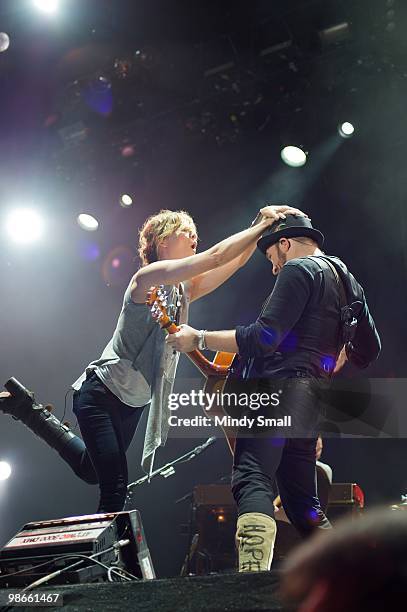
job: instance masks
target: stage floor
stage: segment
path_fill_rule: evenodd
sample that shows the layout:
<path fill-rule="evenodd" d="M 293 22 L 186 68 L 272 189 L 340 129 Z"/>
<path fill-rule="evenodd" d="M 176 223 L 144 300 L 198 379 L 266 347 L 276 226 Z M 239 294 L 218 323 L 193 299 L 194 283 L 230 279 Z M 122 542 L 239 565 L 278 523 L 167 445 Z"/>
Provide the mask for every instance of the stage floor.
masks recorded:
<path fill-rule="evenodd" d="M 235 573 L 165 579 L 128 583 L 100 583 L 49 587 L 40 589 L 51 593 L 60 593 L 63 597 L 63 610 L 70 612 L 84 611 L 95 612 L 121 612 L 127 610 L 142 612 L 220 612 L 293 611 L 293 608 L 283 607 L 277 596 L 279 575 L 277 571 L 255 574 L 239 574 Z M 42 610 L 57 610 L 62 608 L 53 606 L 36 608 Z M 3 604 L 7 590 L 1 590 Z M 19 607 L 18 610 L 33 610 L 28 607 Z"/>

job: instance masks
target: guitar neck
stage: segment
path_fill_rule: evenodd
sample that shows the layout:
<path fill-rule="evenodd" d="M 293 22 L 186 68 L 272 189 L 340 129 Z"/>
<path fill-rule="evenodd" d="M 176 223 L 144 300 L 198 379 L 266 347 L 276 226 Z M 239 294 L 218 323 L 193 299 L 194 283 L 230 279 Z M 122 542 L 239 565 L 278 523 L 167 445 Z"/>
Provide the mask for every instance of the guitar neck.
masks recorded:
<path fill-rule="evenodd" d="M 169 334 L 175 334 L 179 328 L 172 319 L 168 316 L 165 300 L 160 287 L 152 287 L 147 295 L 146 303 L 150 308 L 153 316 L 158 322 L 161 328 L 165 330 Z M 197 349 L 186 354 L 189 358 L 196 366 L 204 376 L 208 377 L 212 375 L 226 377 L 228 373 L 230 364 L 218 363 L 214 363 L 210 361 Z"/>

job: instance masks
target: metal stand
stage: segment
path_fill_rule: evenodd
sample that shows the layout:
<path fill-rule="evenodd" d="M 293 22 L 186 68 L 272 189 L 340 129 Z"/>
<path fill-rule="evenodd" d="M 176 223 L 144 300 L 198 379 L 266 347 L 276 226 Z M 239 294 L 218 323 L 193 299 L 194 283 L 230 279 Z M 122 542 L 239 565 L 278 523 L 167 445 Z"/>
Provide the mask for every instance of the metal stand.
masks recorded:
<path fill-rule="evenodd" d="M 150 475 L 146 475 L 128 485 L 124 509 L 129 510 L 131 509 L 133 496 L 135 487 L 142 484 L 147 481 L 150 482 L 153 477 L 160 475 L 165 478 L 169 477 L 175 473 L 174 466 L 179 463 L 183 463 L 192 460 L 216 441 L 216 437 L 211 437 L 203 444 L 198 446 L 174 460 L 155 470 Z"/>

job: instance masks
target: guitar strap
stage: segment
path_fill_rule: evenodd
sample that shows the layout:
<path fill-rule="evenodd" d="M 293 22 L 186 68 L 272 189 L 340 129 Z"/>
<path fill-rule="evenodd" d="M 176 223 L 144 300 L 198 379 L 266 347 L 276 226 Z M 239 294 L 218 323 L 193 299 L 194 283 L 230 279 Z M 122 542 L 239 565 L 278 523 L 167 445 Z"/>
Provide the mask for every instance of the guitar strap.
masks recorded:
<path fill-rule="evenodd" d="M 343 334 L 342 325 L 343 325 L 342 316 L 343 310 L 347 307 L 348 301 L 346 295 L 345 288 L 342 280 L 339 275 L 337 270 L 328 257 L 318 256 L 308 256 L 312 259 L 318 263 L 322 260 L 327 264 L 332 271 L 334 275 L 338 287 L 339 295 L 339 314 L 341 325 L 337 344 L 338 348 L 336 355 L 335 362 L 336 362 L 343 347 L 343 343 L 342 338 Z"/>

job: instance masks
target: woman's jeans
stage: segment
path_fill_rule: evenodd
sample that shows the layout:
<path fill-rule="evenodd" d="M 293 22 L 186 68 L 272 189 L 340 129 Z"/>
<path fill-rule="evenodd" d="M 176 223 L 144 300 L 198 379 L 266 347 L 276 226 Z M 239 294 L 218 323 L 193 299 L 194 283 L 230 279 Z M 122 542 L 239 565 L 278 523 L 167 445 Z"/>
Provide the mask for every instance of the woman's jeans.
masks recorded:
<path fill-rule="evenodd" d="M 284 400 L 276 412 L 280 418 L 284 413 L 291 415 L 293 424 L 292 429 L 272 430 L 241 431 L 236 441 L 232 479 L 232 489 L 239 515 L 252 512 L 264 513 L 274 518 L 273 485 L 276 480 L 283 506 L 290 521 L 304 537 L 317 528 L 329 528 L 331 525 L 321 509 L 316 488 L 316 441 L 318 433 L 318 413 L 317 402 L 311 379 L 298 377 L 283 382 L 282 396 Z M 271 381 L 261 381 L 264 385 L 259 389 L 263 392 L 271 392 L 275 389 Z M 273 409 L 267 409 L 269 417 L 273 415 Z"/>
<path fill-rule="evenodd" d="M 75 473 L 88 483 L 98 483 L 100 488 L 100 500 L 97 513 L 119 511 L 123 509 L 127 492 L 128 474 L 126 452 L 136 431 L 144 407 L 138 408 L 130 407 L 119 400 L 100 380 L 95 373 L 91 373 L 82 385 L 81 389 L 75 392 L 73 398 L 73 411 L 77 418 L 83 439 L 77 438 L 75 449 L 69 462 Z"/>

